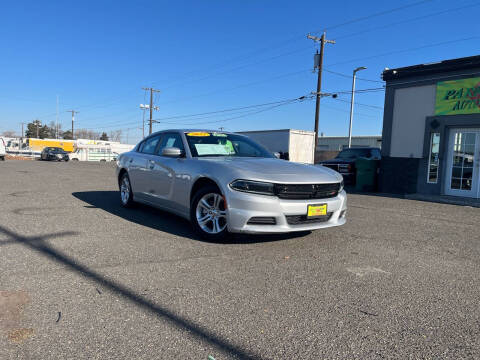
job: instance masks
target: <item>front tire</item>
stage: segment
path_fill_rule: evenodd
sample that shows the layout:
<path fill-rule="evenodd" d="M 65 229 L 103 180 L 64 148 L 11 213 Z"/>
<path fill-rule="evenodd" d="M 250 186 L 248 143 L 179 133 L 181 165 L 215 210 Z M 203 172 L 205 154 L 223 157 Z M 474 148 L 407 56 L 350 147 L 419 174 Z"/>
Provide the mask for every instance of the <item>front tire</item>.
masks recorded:
<path fill-rule="evenodd" d="M 225 201 L 223 196 L 217 187 L 213 186 L 206 186 L 198 191 L 193 198 L 190 211 L 191 222 L 196 233 L 203 238 L 210 241 L 220 241 L 225 239 L 228 235 L 227 219 L 226 214 Z"/>
<path fill-rule="evenodd" d="M 120 190 L 120 198 L 122 206 L 126 208 L 130 208 L 133 207 L 134 203 L 133 198 L 133 194 L 130 181 L 128 174 L 126 172 L 121 176 L 119 184 Z"/>

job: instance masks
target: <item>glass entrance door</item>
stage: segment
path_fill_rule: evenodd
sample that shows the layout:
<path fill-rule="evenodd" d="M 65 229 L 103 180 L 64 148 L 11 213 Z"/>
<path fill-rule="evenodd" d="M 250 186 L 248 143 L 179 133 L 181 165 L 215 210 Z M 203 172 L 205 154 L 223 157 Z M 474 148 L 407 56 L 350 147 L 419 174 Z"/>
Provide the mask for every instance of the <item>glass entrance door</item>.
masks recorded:
<path fill-rule="evenodd" d="M 447 162 L 447 180 L 445 186 L 445 193 L 449 195 L 472 197 L 478 198 L 479 194 L 480 176 L 479 171 L 480 161 L 480 129 L 452 129 L 450 133 L 448 157 Z"/>

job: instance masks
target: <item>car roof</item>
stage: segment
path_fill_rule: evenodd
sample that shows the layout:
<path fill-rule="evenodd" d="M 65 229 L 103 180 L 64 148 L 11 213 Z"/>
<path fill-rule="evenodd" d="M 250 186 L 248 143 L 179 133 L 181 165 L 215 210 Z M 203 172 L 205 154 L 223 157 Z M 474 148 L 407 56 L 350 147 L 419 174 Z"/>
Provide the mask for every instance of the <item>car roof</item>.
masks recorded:
<path fill-rule="evenodd" d="M 164 129 L 166 130 L 162 130 L 152 133 L 152 134 L 145 137 L 145 139 L 150 137 L 156 135 L 169 132 L 183 133 L 196 132 L 220 133 L 225 134 L 233 134 L 238 136 L 247 137 L 245 135 L 233 132 L 223 131 L 208 129 Z"/>
<path fill-rule="evenodd" d="M 180 129 L 176 128 L 178 129 L 167 129 L 156 132 L 156 133 L 173 132 L 180 132 L 178 133 L 187 132 L 203 132 L 216 133 L 235 134 L 232 132 L 215 130 L 213 129 L 202 129 L 194 128 Z"/>

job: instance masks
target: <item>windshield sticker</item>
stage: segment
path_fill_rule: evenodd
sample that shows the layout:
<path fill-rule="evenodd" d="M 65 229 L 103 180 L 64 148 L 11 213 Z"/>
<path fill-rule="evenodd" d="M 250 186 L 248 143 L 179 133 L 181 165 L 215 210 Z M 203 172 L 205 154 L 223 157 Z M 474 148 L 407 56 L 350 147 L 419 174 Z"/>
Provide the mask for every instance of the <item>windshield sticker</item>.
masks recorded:
<path fill-rule="evenodd" d="M 188 135 L 186 136 L 199 137 L 206 137 L 210 136 L 210 133 L 204 132 L 191 132 L 186 134 Z"/>
<path fill-rule="evenodd" d="M 220 144 L 195 144 L 195 148 L 199 156 L 206 155 L 230 155 L 231 153 L 230 148 L 229 150 L 227 146 Z"/>

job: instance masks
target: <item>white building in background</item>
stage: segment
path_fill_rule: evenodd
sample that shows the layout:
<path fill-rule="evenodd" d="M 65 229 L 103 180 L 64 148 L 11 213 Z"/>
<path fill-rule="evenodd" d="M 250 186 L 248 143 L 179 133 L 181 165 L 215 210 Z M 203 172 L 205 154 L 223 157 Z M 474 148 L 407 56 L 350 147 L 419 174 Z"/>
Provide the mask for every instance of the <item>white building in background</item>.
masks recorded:
<path fill-rule="evenodd" d="M 340 151 L 344 148 L 348 147 L 348 137 L 336 136 L 320 136 L 318 139 L 317 151 Z M 382 140 L 382 135 L 374 135 L 372 136 L 352 136 L 352 147 L 372 147 L 381 148 Z"/>

